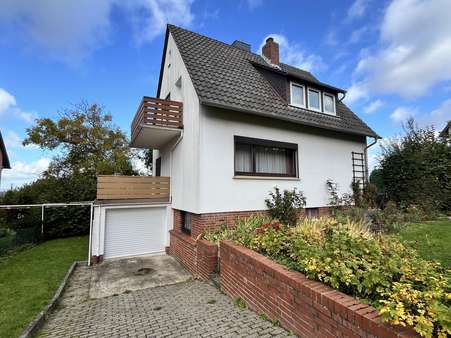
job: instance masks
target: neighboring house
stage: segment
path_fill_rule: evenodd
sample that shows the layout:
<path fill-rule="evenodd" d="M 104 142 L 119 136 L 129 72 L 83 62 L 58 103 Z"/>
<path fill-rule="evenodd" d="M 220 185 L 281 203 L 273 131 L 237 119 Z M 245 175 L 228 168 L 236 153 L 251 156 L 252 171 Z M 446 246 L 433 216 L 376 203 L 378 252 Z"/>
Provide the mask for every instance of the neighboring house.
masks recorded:
<path fill-rule="evenodd" d="M 447 125 L 444 128 L 440 133 L 439 136 L 445 138 L 450 138 L 451 140 L 451 121 L 448 121 Z"/>
<path fill-rule="evenodd" d="M 4 142 L 2 137 L 1 130 L 0 132 L 0 188 L 1 186 L 1 178 L 2 170 L 5 169 L 11 169 L 10 164 L 8 156 Z"/>
<path fill-rule="evenodd" d="M 249 44 L 239 41 L 228 44 L 168 24 L 166 34 L 156 100 L 145 96 L 132 124 L 132 147 L 153 149 L 154 175 L 170 178 L 169 202 L 157 221 L 166 223 L 163 229 L 176 229 L 170 236 L 183 232 L 193 239 L 210 227 L 232 222 L 237 218 L 266 210 L 264 199 L 275 186 L 284 189 L 299 188 L 307 198 L 306 212 L 313 216 L 327 213 L 329 198 L 326 182 L 329 178 L 338 185 L 340 193 L 349 192 L 352 181 L 365 182 L 367 175 L 367 149 L 380 137 L 342 102 L 346 94 L 345 90 L 321 82 L 309 72 L 280 62 L 278 45 L 272 38 L 268 38 L 261 55 L 253 53 Z M 152 226 L 156 229 L 156 216 L 136 213 L 131 209 L 116 211 L 120 215 L 108 217 L 103 210 L 98 213 L 99 230 L 94 226 L 94 256 L 102 256 L 108 247 L 115 248 L 130 242 L 135 245 L 139 238 L 155 238 L 149 233 L 144 234 L 147 225 L 134 226 L 140 230 L 131 230 L 133 219 L 139 218 L 145 223 L 152 217 Z M 106 257 L 118 256 L 134 250 L 141 253 L 158 250 L 145 249 L 147 241 L 142 240 L 139 250 L 129 248 L 113 249 Z M 163 242 L 168 240 L 167 230 L 163 230 L 161 249 Z M 108 235 L 108 222 L 113 222 L 110 228 L 114 235 Z M 171 252 L 175 252 L 174 240 L 171 236 Z M 126 226 L 119 224 L 119 219 L 128 222 Z M 140 234 L 130 239 L 133 233 Z"/>

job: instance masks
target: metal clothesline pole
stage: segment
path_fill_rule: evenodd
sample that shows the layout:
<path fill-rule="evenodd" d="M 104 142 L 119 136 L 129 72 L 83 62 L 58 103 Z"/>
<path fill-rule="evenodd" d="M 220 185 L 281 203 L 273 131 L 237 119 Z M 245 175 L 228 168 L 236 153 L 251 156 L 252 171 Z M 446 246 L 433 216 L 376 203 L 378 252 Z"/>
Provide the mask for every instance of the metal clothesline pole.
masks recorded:
<path fill-rule="evenodd" d="M 45 233 L 44 232 L 44 207 L 45 209 L 44 205 L 42 205 L 41 212 L 41 234 Z"/>
<path fill-rule="evenodd" d="M 46 207 L 56 207 L 79 206 L 90 206 L 90 232 L 91 232 L 92 224 L 93 208 L 94 202 L 88 201 L 83 201 L 79 202 L 59 203 L 51 203 L 31 204 L 27 204 L 5 205 L 0 205 L 0 209 L 19 209 L 24 208 L 41 207 L 41 234 L 45 233 L 44 232 L 44 213 Z M 88 262 L 89 265 L 89 259 Z M 90 235 L 91 238 L 91 233 Z"/>

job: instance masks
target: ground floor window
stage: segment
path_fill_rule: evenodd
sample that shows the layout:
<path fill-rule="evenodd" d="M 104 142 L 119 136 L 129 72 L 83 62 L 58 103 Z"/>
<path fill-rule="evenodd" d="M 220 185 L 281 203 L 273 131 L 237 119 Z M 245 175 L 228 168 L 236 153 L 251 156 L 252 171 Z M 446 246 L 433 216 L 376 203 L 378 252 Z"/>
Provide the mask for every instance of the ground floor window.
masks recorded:
<path fill-rule="evenodd" d="M 305 211 L 306 217 L 311 218 L 318 218 L 319 216 L 319 209 L 317 208 L 305 208 Z"/>
<path fill-rule="evenodd" d="M 239 136 L 235 136 L 235 175 L 252 176 L 266 176 L 297 177 L 297 144 L 288 143 L 244 137 Z"/>
<path fill-rule="evenodd" d="M 182 231 L 188 234 L 191 234 L 192 218 L 192 214 L 190 213 L 185 211 L 181 211 Z"/>

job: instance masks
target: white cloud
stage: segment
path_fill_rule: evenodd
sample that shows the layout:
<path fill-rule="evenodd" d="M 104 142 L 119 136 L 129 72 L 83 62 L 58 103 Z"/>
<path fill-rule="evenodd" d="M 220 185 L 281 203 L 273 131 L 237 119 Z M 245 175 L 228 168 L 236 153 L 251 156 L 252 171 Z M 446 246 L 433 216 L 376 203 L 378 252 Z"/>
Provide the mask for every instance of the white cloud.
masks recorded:
<path fill-rule="evenodd" d="M 332 46 L 337 46 L 339 42 L 338 39 L 337 35 L 337 31 L 335 30 L 329 30 L 325 37 L 324 41 L 327 45 Z"/>
<path fill-rule="evenodd" d="M 398 124 L 405 122 L 408 119 L 416 116 L 417 112 L 416 109 L 407 107 L 398 107 L 391 113 L 390 118 L 392 121 Z"/>
<path fill-rule="evenodd" d="M 249 8 L 252 10 L 262 5 L 263 4 L 263 0 L 246 0 L 246 2 Z"/>
<path fill-rule="evenodd" d="M 0 88 L 0 114 L 1 114 L 10 108 L 16 105 L 16 101 L 14 97 L 4 89 Z"/>
<path fill-rule="evenodd" d="M 279 34 L 268 34 L 263 40 L 259 48 L 260 53 L 268 37 L 273 37 L 275 41 L 279 44 L 280 61 L 293 66 L 309 71 L 318 71 L 326 68 L 326 66 L 323 62 L 321 57 L 317 55 L 313 54 L 309 54 L 304 51 L 300 45 L 295 43 L 289 42 L 287 38 L 283 35 Z"/>
<path fill-rule="evenodd" d="M 349 37 L 348 43 L 353 44 L 357 43 L 362 40 L 363 36 L 367 33 L 368 33 L 369 28 L 367 26 L 363 26 L 363 27 L 357 29 L 351 32 L 350 39 Z"/>
<path fill-rule="evenodd" d="M 383 102 L 379 99 L 376 100 L 371 102 L 363 109 L 364 113 L 369 114 L 370 114 L 376 111 L 383 106 Z"/>
<path fill-rule="evenodd" d="M 22 144 L 23 140 L 18 134 L 13 131 L 8 131 L 4 140 L 5 142 L 6 147 L 9 151 L 9 149 L 18 148 L 28 150 L 38 149 L 40 147 L 34 144 L 30 144 L 25 146 Z"/>
<path fill-rule="evenodd" d="M 8 189 L 12 186 L 15 187 L 20 186 L 27 183 L 30 183 L 40 177 L 43 171 L 47 169 L 50 163 L 50 158 L 42 158 L 38 160 L 31 162 L 24 162 L 18 161 L 12 163 L 12 169 L 7 169 L 2 171 L 2 178 L 1 182 L 2 186 L 2 190 Z"/>
<path fill-rule="evenodd" d="M 348 10 L 347 15 L 347 19 L 350 20 L 362 17 L 366 12 L 369 2 L 369 0 L 355 0 Z"/>
<path fill-rule="evenodd" d="M 139 0 L 139 1 L 122 4 L 128 9 L 131 14 L 130 18 L 133 24 L 135 32 L 135 38 L 138 43 L 150 42 L 165 31 L 166 25 L 168 23 L 186 27 L 189 27 L 192 23 L 194 19 L 194 15 L 192 12 L 191 7 L 193 0 Z"/>
<path fill-rule="evenodd" d="M 387 8 L 380 29 L 380 37 L 379 46 L 368 55 L 362 57 L 357 68 L 357 74 L 363 77 L 361 81 L 366 82 L 370 90 L 382 93 L 393 93 L 410 98 L 425 94 L 430 88 L 439 83 L 451 79 L 451 21 L 448 16 L 451 11 L 451 2 L 447 0 L 436 0 L 432 1 L 420 0 L 393 0 Z"/>
<path fill-rule="evenodd" d="M 22 140 L 19 136 L 19 135 L 12 131 L 9 131 L 5 138 L 5 144 L 7 148 L 14 148 L 21 147 L 22 145 Z"/>
<path fill-rule="evenodd" d="M 37 114 L 33 112 L 32 113 L 21 110 L 17 105 L 15 97 L 4 89 L 0 88 L 0 116 L 3 115 L 13 116 L 24 121 L 30 125 L 34 120 L 38 118 Z"/>
<path fill-rule="evenodd" d="M 43 48 L 53 58 L 71 65 L 80 63 L 92 53 L 110 43 L 110 35 L 113 24 L 111 17 L 111 13 L 114 7 L 128 10 L 126 16 L 134 26 L 135 38 L 140 42 L 148 42 L 164 32 L 166 23 L 170 22 L 177 25 L 188 26 L 192 23 L 194 17 L 191 11 L 192 0 L 140 0 L 132 1 L 110 0 L 89 0 L 67 1 L 43 0 L 38 1 L 16 0 L 3 0 L 1 5 L 0 18 L 0 24 L 15 25 L 17 31 L 23 32 L 26 39 L 24 45 L 34 45 Z"/>
<path fill-rule="evenodd" d="M 419 122 L 423 125 L 432 125 L 438 130 L 444 127 L 447 121 L 451 120 L 451 99 L 447 99 L 436 109 L 422 117 L 421 117 Z"/>
<path fill-rule="evenodd" d="M 368 89 L 364 83 L 353 83 L 347 90 L 346 96 L 345 99 L 346 103 L 351 104 L 356 102 L 362 99 L 367 99 L 369 95 L 368 93 Z"/>
<path fill-rule="evenodd" d="M 31 42 L 50 51 L 50 55 L 59 60 L 69 63 L 77 63 L 81 61 L 94 50 L 104 46 L 107 42 L 110 25 L 110 12 L 113 4 L 113 0 L 103 0 L 93 1 L 89 0 L 67 1 L 44 0 L 38 1 L 16 0 L 3 0 L 0 15 L 0 22 L 13 23 L 24 33 L 28 40 L 26 43 Z"/>

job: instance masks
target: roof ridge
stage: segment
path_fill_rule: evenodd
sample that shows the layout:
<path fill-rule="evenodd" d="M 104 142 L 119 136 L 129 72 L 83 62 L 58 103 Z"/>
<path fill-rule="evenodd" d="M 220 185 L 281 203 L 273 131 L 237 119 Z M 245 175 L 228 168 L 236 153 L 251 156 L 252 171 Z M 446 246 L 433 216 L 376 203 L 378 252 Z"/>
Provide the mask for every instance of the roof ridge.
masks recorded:
<path fill-rule="evenodd" d="M 193 34 L 221 44 L 234 49 L 234 50 L 238 50 L 245 53 L 250 54 L 257 57 L 263 59 L 261 60 L 265 60 L 263 56 L 260 54 L 254 53 L 252 50 L 250 51 L 245 50 L 234 47 L 233 45 L 225 42 L 197 32 L 178 26 L 168 23 L 167 26 L 171 31 L 171 28 L 176 29 L 182 30 Z M 288 64 L 284 62 L 279 63 L 287 66 L 307 73 L 312 76 L 316 78 L 311 72 L 302 68 L 297 67 L 293 65 Z"/>
<path fill-rule="evenodd" d="M 260 57 L 261 58 L 262 56 L 251 51 L 249 51 L 242 49 L 237 48 L 225 42 L 199 33 L 182 27 L 171 24 L 168 23 L 167 26 L 169 29 L 173 28 L 185 31 L 207 39 L 224 45 L 228 47 L 235 49 L 233 50 L 238 50 L 245 53 Z"/>

